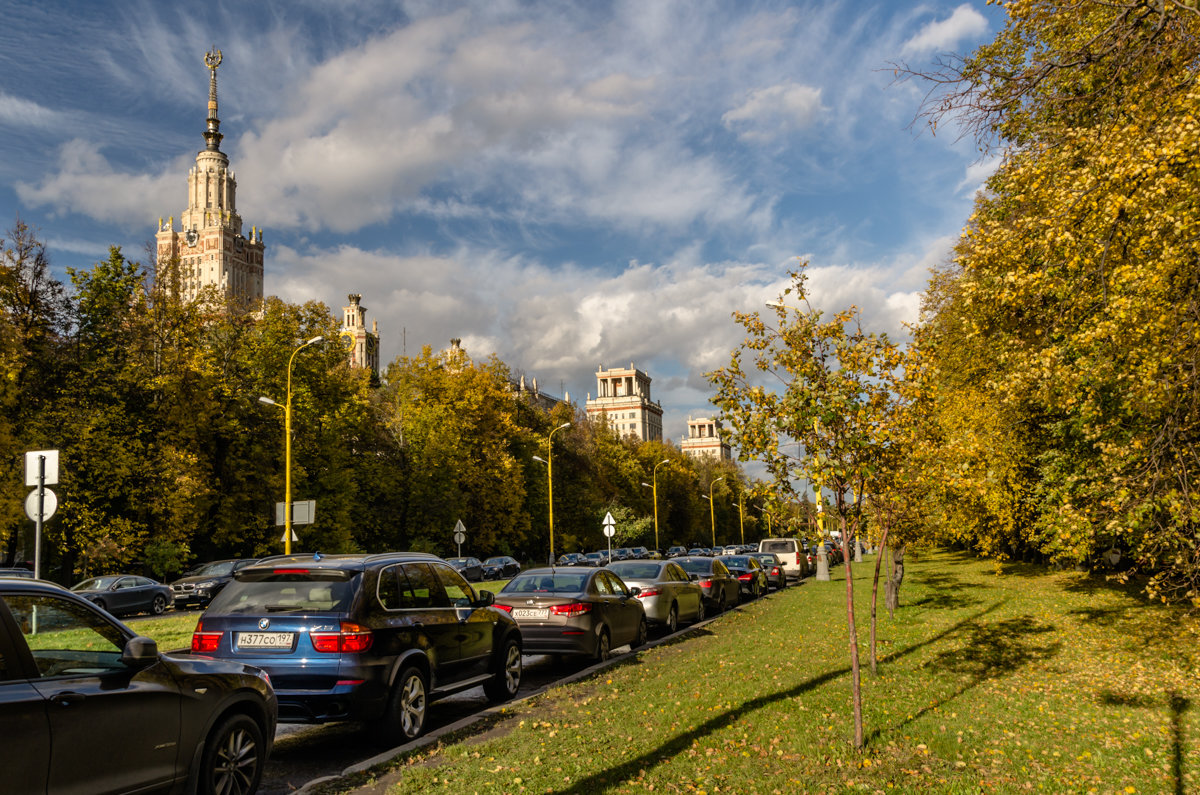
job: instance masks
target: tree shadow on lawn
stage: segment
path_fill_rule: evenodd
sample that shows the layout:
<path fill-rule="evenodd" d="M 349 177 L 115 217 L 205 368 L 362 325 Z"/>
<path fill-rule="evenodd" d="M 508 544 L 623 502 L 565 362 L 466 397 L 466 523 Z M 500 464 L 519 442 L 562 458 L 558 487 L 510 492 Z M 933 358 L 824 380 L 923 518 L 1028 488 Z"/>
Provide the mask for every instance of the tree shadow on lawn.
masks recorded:
<path fill-rule="evenodd" d="M 735 709 L 726 711 L 706 721 L 693 731 L 679 735 L 667 742 L 629 761 L 571 783 L 569 787 L 557 791 L 555 795 L 584 792 L 593 792 L 617 785 L 644 770 L 648 770 L 687 751 L 694 742 L 724 729 L 734 722 L 775 702 L 790 699 L 813 690 L 850 673 L 850 666 L 845 666 L 809 679 L 789 689 L 752 699 Z M 981 630 L 988 630 L 989 626 L 976 627 L 975 622 L 1003 605 L 1005 601 L 999 601 L 935 635 L 887 657 L 889 662 L 914 653 L 924 647 L 965 631 L 975 633 Z M 1014 666 L 1020 664 L 1018 655 L 1011 652 L 996 652 L 998 665 L 1007 660 Z M 1006 621 L 997 626 L 1005 627 L 1013 622 Z M 1015 631 L 1008 627 L 999 634 Z M 1005 646 L 1004 642 L 997 640 L 996 646 Z"/>
<path fill-rule="evenodd" d="M 1183 715 L 1191 706 L 1191 700 L 1170 689 L 1165 695 L 1165 705 L 1170 713 L 1172 773 L 1174 784 L 1174 794 L 1185 795 L 1184 779 L 1184 754 L 1185 742 L 1183 722 Z M 1100 702 L 1107 706 L 1118 706 L 1145 709 L 1156 709 L 1161 702 L 1158 696 L 1131 694 L 1104 690 L 1099 693 Z"/>
<path fill-rule="evenodd" d="M 1040 644 L 1036 642 L 1038 636 L 1057 631 L 1053 625 L 1039 623 L 1027 615 L 988 624 L 967 627 L 963 633 L 963 643 L 961 647 L 941 652 L 923 666 L 935 669 L 937 673 L 948 673 L 968 677 L 966 681 L 949 694 L 930 703 L 890 728 L 895 730 L 915 721 L 931 711 L 938 710 L 983 683 L 1007 675 L 1032 662 L 1046 660 L 1058 654 L 1062 646 L 1061 640 Z M 868 733 L 868 741 L 881 735 L 882 729 L 877 728 Z"/>

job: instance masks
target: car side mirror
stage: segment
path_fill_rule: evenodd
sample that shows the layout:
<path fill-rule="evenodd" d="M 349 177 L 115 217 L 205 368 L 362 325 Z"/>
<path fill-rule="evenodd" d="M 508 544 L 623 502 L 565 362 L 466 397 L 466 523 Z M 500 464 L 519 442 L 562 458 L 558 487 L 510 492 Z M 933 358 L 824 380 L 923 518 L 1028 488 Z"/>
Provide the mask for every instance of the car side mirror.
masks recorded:
<path fill-rule="evenodd" d="M 130 667 L 143 667 L 159 660 L 157 641 L 143 636 L 136 636 L 127 641 L 122 651 L 121 662 Z"/>
<path fill-rule="evenodd" d="M 629 591 L 629 595 L 634 597 L 638 596 L 641 592 L 641 587 L 630 587 Z"/>
<path fill-rule="evenodd" d="M 487 607 L 493 605 L 495 602 L 495 597 L 493 592 L 489 590 L 480 590 L 477 595 L 477 599 L 473 604 L 474 607 Z"/>

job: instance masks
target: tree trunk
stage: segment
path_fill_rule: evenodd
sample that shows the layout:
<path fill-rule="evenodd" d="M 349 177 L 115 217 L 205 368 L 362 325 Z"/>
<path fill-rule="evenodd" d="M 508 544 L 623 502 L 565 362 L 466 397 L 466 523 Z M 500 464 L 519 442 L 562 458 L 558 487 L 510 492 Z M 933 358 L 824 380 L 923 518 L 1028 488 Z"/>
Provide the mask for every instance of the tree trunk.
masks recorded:
<path fill-rule="evenodd" d="M 891 570 L 886 585 L 885 602 L 889 612 L 889 617 L 894 618 L 894 611 L 899 605 L 899 593 L 904 575 L 904 558 L 906 545 L 902 544 L 892 550 L 892 561 Z"/>
<path fill-rule="evenodd" d="M 877 665 L 876 636 L 877 632 L 877 600 L 881 566 L 885 551 L 889 527 L 885 524 L 883 528 L 883 532 L 877 546 L 878 552 L 875 567 L 873 581 L 871 603 L 870 644 L 870 657 L 872 674 L 878 676 Z"/>
<path fill-rule="evenodd" d="M 854 612 L 854 605 L 852 563 L 844 515 L 840 519 L 842 534 L 842 542 L 845 565 L 848 636 L 851 661 L 853 710 L 855 732 L 854 743 L 855 749 L 861 751 L 864 743 L 861 690 L 861 677 Z"/>

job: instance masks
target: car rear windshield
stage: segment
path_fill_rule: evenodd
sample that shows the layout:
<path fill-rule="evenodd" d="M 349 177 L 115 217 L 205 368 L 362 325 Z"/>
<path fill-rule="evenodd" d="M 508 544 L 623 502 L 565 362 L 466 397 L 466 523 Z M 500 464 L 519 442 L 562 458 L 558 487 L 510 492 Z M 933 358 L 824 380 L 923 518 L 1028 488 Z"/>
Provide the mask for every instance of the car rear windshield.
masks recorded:
<path fill-rule="evenodd" d="M 302 570 L 280 569 L 276 570 L 242 570 L 231 584 L 221 591 L 208 608 L 213 613 L 345 612 L 349 607 L 356 588 L 358 572 L 326 569 Z"/>
<path fill-rule="evenodd" d="M 741 568 L 747 568 L 750 566 L 749 559 L 745 556 L 725 556 L 723 560 L 726 565 L 730 567 Z"/>
<path fill-rule="evenodd" d="M 710 573 L 712 564 L 712 559 L 681 559 L 678 563 L 684 570 L 690 574 L 705 574 Z"/>
<path fill-rule="evenodd" d="M 656 563 L 647 563 L 637 562 L 621 563 L 617 562 L 608 566 L 608 568 L 616 573 L 621 577 L 625 579 L 653 579 L 657 578 L 661 565 Z"/>
<path fill-rule="evenodd" d="M 541 575 L 522 575 L 515 578 L 505 585 L 501 592 L 510 593 L 556 592 L 575 593 L 583 591 L 588 575 L 583 573 L 556 573 Z"/>
<path fill-rule="evenodd" d="M 785 552 L 792 552 L 795 548 L 796 541 L 763 541 L 761 551 L 774 553 Z"/>

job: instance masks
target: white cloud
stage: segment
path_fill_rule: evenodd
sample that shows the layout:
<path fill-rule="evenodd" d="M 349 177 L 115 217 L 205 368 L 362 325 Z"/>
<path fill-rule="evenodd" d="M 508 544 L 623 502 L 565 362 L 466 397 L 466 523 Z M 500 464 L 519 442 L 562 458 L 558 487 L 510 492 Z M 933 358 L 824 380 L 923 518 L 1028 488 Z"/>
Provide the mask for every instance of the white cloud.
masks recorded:
<path fill-rule="evenodd" d="M 768 139 L 810 126 L 822 112 L 820 88 L 793 83 L 786 83 L 752 91 L 745 101 L 738 107 L 728 111 L 721 118 L 727 128 L 736 129 L 743 140 Z"/>
<path fill-rule="evenodd" d="M 957 7 L 949 17 L 943 20 L 929 22 L 903 44 L 902 53 L 906 55 L 924 54 L 950 50 L 965 40 L 981 35 L 989 29 L 987 19 L 970 5 L 964 4 Z"/>
<path fill-rule="evenodd" d="M 63 145 L 59 151 L 56 172 L 35 185 L 24 182 L 17 182 L 14 189 L 22 201 L 33 206 L 49 205 L 61 212 L 76 212 L 103 222 L 125 226 L 140 223 L 153 230 L 154 218 L 166 214 L 162 209 L 181 205 L 183 191 L 180 174 L 187 174 L 183 160 L 173 163 L 171 168 L 157 175 L 138 174 L 116 171 L 92 142 L 76 139 Z"/>
<path fill-rule="evenodd" d="M 45 129 L 57 127 L 65 122 L 65 115 L 61 112 L 44 106 L 40 104 L 4 93 L 0 93 L 0 124 L 24 128 Z"/>
<path fill-rule="evenodd" d="M 972 194 L 980 188 L 984 183 L 1000 166 L 1003 161 L 1003 156 L 995 156 L 990 158 L 976 161 L 967 166 L 964 177 L 956 187 L 955 192 L 960 193 L 968 189 Z"/>

